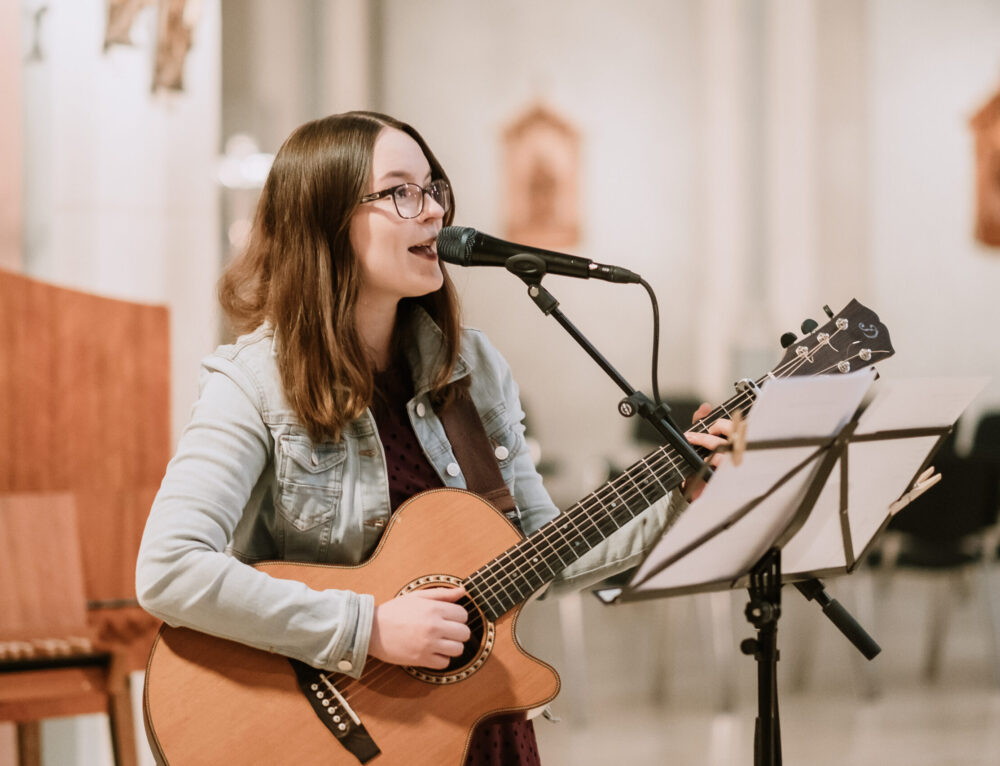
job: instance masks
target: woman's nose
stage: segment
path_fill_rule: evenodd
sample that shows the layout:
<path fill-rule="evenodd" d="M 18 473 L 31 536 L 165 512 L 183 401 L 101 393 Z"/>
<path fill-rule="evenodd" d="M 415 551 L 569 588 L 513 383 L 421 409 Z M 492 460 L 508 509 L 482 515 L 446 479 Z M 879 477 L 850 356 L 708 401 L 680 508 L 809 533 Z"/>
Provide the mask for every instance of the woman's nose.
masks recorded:
<path fill-rule="evenodd" d="M 444 207 L 427 191 L 425 191 L 423 208 L 421 218 L 429 220 L 443 218 L 445 214 Z"/>

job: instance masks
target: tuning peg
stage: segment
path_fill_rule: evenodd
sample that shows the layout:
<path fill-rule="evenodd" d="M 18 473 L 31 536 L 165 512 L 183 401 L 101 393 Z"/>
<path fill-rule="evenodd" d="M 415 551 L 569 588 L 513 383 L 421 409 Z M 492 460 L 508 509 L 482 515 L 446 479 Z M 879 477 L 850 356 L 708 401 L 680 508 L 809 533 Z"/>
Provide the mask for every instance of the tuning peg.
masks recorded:
<path fill-rule="evenodd" d="M 834 313 L 830 308 L 828 305 L 823 305 L 823 309 L 827 316 L 832 319 L 834 317 Z"/>
<path fill-rule="evenodd" d="M 797 340 L 797 335 L 793 332 L 787 332 L 782 334 L 780 338 L 780 343 L 783 348 L 787 348 L 793 344 Z"/>
<path fill-rule="evenodd" d="M 812 319 L 807 319 L 803 321 L 801 326 L 801 330 L 804 335 L 810 333 L 818 327 L 818 323 Z"/>

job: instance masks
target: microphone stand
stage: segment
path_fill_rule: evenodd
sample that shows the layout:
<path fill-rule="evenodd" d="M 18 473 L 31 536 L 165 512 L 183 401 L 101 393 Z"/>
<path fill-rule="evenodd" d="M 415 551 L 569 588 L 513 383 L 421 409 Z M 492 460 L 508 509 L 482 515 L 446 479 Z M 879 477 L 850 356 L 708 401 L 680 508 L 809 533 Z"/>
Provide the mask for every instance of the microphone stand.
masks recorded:
<path fill-rule="evenodd" d="M 683 437 L 682 432 L 670 416 L 669 409 L 664 403 L 656 405 L 644 394 L 635 390 L 628 382 L 566 316 L 559 308 L 559 303 L 540 282 L 547 272 L 545 260 L 535 255 L 525 253 L 509 257 L 505 263 L 506 269 L 521 279 L 528 287 L 528 294 L 544 315 L 551 315 L 625 393 L 626 397 L 619 402 L 618 411 L 626 418 L 637 414 L 653 426 L 680 455 L 692 470 L 694 475 L 706 480 L 712 475 L 712 469 L 702 458 L 693 446 Z"/>
<path fill-rule="evenodd" d="M 749 589 L 750 601 L 746 609 L 747 619 L 758 629 L 757 637 L 745 640 L 741 645 L 742 652 L 753 655 L 758 663 L 758 715 L 755 736 L 755 766 L 781 766 L 780 725 L 778 721 L 776 662 L 778 658 L 776 637 L 777 621 L 780 614 L 780 590 L 783 585 L 780 572 L 780 549 L 774 547 L 754 568 Z M 528 285 L 528 295 L 544 314 L 553 316 L 576 341 L 626 394 L 617 407 L 625 418 L 638 414 L 660 432 L 698 476 L 708 479 L 713 471 L 674 423 L 665 404 L 656 405 L 642 393 L 636 391 L 560 310 L 558 302 L 540 282 L 547 272 L 545 261 L 537 256 L 525 253 L 508 257 L 504 267 Z M 872 660 L 882 649 L 840 604 L 826 593 L 823 583 L 815 577 L 794 584 L 807 600 L 815 600 L 824 613 L 867 659 Z"/>

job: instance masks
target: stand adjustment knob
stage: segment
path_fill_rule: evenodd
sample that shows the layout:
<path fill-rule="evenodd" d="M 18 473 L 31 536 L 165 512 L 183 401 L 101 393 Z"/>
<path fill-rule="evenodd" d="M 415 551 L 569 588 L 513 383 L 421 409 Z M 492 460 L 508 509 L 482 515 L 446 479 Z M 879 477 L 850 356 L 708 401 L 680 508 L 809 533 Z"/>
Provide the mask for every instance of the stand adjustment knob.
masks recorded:
<path fill-rule="evenodd" d="M 743 654 L 748 655 L 755 655 L 759 650 L 759 644 L 757 640 L 753 638 L 746 638 L 740 644 L 740 649 Z"/>
<path fill-rule="evenodd" d="M 766 601 L 754 601 L 749 602 L 745 610 L 745 614 L 748 620 L 756 626 L 769 623 L 777 619 L 780 614 L 780 606 Z"/>

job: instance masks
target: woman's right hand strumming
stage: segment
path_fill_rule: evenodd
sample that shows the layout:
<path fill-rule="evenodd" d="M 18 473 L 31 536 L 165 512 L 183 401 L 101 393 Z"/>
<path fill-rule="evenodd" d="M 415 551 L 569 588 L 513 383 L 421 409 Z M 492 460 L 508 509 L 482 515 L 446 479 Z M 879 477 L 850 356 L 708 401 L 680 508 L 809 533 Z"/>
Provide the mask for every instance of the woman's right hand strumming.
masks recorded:
<path fill-rule="evenodd" d="M 389 663 L 422 667 L 441 670 L 447 667 L 451 658 L 461 655 L 464 642 L 470 638 L 471 632 L 466 623 L 468 616 L 466 610 L 455 602 L 467 594 L 463 588 L 427 588 L 402 595 L 375 607 L 368 654 Z"/>

